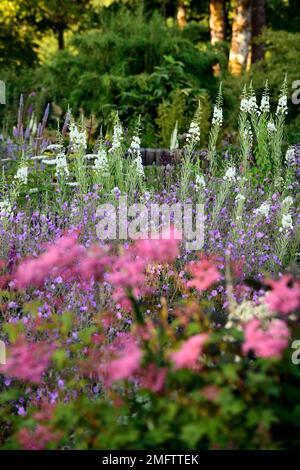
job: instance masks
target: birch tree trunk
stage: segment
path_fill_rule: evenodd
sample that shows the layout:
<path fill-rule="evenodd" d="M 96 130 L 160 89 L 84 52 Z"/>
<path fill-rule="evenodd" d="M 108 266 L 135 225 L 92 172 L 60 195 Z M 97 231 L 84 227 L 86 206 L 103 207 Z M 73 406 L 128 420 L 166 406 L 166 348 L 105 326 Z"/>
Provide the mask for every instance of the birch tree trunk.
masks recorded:
<path fill-rule="evenodd" d="M 252 63 L 256 62 L 264 58 L 264 44 L 256 44 L 254 40 L 261 34 L 262 30 L 266 25 L 266 0 L 252 0 Z"/>
<path fill-rule="evenodd" d="M 182 3 L 181 2 L 178 6 L 177 11 L 177 20 L 179 28 L 183 29 L 186 25 L 187 24 L 186 13 L 186 8 L 184 4 Z"/>
<path fill-rule="evenodd" d="M 251 0 L 236 0 L 235 2 L 232 27 L 232 36 L 229 57 L 229 65 L 228 65 L 230 73 L 234 75 L 241 75 L 246 68 L 249 49 L 251 41 Z"/>
<path fill-rule="evenodd" d="M 225 0 L 210 0 L 210 17 L 209 22 L 210 26 L 211 44 L 214 45 L 219 42 L 225 40 Z"/>

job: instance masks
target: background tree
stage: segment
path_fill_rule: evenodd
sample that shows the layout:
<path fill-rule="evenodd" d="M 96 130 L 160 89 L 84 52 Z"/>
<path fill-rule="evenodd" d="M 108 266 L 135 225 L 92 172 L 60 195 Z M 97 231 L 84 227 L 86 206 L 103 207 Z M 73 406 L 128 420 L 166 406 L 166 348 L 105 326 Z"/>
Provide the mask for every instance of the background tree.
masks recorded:
<path fill-rule="evenodd" d="M 266 25 L 266 0 L 252 0 L 252 46 L 251 59 L 252 63 L 256 62 L 263 59 L 264 55 L 264 44 L 255 40 L 260 36 L 263 29 Z"/>
<path fill-rule="evenodd" d="M 231 74 L 236 75 L 241 75 L 246 68 L 250 44 L 251 42 L 251 0 L 235 0 L 232 25 L 232 34 L 228 67 Z"/>
<path fill-rule="evenodd" d="M 221 41 L 225 41 L 226 37 L 226 25 L 225 21 L 226 15 L 225 0 L 210 0 L 210 17 L 209 21 L 210 29 L 211 40 L 211 44 L 214 45 Z"/>

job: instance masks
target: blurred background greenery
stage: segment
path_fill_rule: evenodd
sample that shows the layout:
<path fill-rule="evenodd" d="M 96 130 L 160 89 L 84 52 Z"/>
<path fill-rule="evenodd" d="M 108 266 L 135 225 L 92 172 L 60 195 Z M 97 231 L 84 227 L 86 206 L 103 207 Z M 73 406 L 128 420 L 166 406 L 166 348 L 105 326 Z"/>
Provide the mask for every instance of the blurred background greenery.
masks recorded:
<path fill-rule="evenodd" d="M 202 144 L 206 143 L 211 110 L 220 81 L 223 81 L 225 118 L 225 140 L 230 143 L 236 131 L 236 123 L 239 107 L 239 99 L 243 85 L 251 80 L 258 91 L 262 91 L 267 77 L 273 100 L 277 99 L 278 92 L 286 72 L 290 86 L 290 97 L 293 92 L 291 85 L 294 80 L 300 79 L 300 13 L 298 0 L 76 0 L 0 0 L 0 78 L 6 82 L 7 104 L 0 109 L 0 128 L 3 134 L 8 134 L 15 123 L 20 93 L 24 94 L 28 116 L 34 113 L 39 120 L 47 103 L 51 103 L 50 128 L 56 129 L 57 119 L 63 120 L 69 105 L 76 117 L 85 116 L 95 137 L 100 129 L 109 126 L 113 112 L 117 109 L 121 119 L 129 128 L 135 124 L 138 114 L 142 117 L 144 146 L 168 146 L 171 132 L 177 120 L 180 132 L 184 132 L 199 100 L 202 101 L 204 115 L 202 133 Z M 300 105 L 289 105 L 287 140 L 299 142 Z M 244 50 L 235 50 L 242 41 Z"/>

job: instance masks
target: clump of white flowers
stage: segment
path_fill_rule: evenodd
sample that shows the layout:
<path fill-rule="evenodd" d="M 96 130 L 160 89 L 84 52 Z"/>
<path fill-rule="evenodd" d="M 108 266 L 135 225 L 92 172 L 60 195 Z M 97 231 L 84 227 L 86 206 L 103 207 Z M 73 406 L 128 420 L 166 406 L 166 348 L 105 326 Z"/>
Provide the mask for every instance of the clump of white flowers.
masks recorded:
<path fill-rule="evenodd" d="M 196 175 L 195 187 L 195 191 L 198 192 L 203 191 L 206 187 L 206 183 L 203 175 Z"/>
<path fill-rule="evenodd" d="M 132 166 L 135 170 L 138 177 L 139 178 L 143 178 L 145 177 L 141 154 L 140 149 L 141 142 L 139 137 L 136 135 L 132 137 L 132 139 L 129 150 L 128 150 L 130 154 L 134 156 L 134 158 L 132 162 Z"/>
<path fill-rule="evenodd" d="M 49 145 L 42 151 L 47 152 L 61 152 L 63 149 L 63 145 L 59 144 L 51 144 Z"/>
<path fill-rule="evenodd" d="M 276 113 L 277 117 L 278 115 L 282 115 L 287 114 L 287 109 L 288 111 L 287 104 L 287 96 L 285 95 L 281 95 L 283 96 L 280 96 L 277 107 Z"/>
<path fill-rule="evenodd" d="M 257 305 L 253 302 L 249 300 L 245 300 L 240 304 L 236 305 L 235 309 L 228 315 L 228 320 L 224 328 L 232 328 L 234 325 L 239 327 L 239 323 L 246 323 L 252 319 L 255 318 L 266 320 L 271 317 L 271 313 L 265 303 L 260 303 L 262 304 Z"/>
<path fill-rule="evenodd" d="M 281 232 L 285 230 L 287 231 L 293 229 L 293 222 L 292 217 L 288 212 L 287 214 L 283 214 L 282 217 L 281 222 L 281 226 L 279 230 Z"/>
<path fill-rule="evenodd" d="M 253 93 L 248 99 L 245 97 L 242 98 L 240 106 L 240 110 L 243 112 L 251 114 L 254 113 L 260 114 L 258 107 L 256 99 L 256 97 Z"/>
<path fill-rule="evenodd" d="M 296 163 L 296 156 L 295 149 L 292 147 L 290 147 L 287 151 L 285 156 L 285 160 L 288 166 L 294 166 Z"/>
<path fill-rule="evenodd" d="M 20 167 L 19 167 L 15 176 L 15 180 L 16 180 L 21 184 L 22 184 L 26 185 L 28 180 L 28 167 L 26 166 L 22 166 Z"/>
<path fill-rule="evenodd" d="M 68 167 L 66 155 L 63 153 L 58 153 L 56 157 L 56 175 L 57 177 L 66 178 L 66 180 L 69 176 L 69 169 Z"/>
<path fill-rule="evenodd" d="M 196 121 L 192 121 L 188 132 L 186 135 L 186 140 L 188 144 L 192 144 L 200 141 L 200 128 Z"/>
<path fill-rule="evenodd" d="M 100 148 L 98 152 L 97 156 L 94 162 L 94 166 L 93 169 L 98 172 L 103 176 L 109 176 L 110 173 L 108 160 L 106 151 L 104 148 Z"/>
<path fill-rule="evenodd" d="M 270 209 L 270 204 L 266 202 L 262 203 L 255 211 L 255 212 L 258 216 L 259 215 L 266 217 L 268 217 Z"/>
<path fill-rule="evenodd" d="M 290 207 L 293 203 L 293 198 L 291 196 L 287 196 L 284 200 L 283 198 L 282 204 L 281 202 L 282 205 L 285 209 Z"/>
<path fill-rule="evenodd" d="M 12 213 L 12 208 L 11 203 L 7 200 L 5 200 L 0 202 L 0 215 L 1 217 L 6 216 L 10 216 Z"/>
<path fill-rule="evenodd" d="M 73 150 L 77 151 L 82 149 L 86 149 L 87 145 L 87 139 L 86 132 L 85 130 L 81 131 L 79 131 L 79 130 L 75 123 L 71 123 L 70 126 L 70 134 L 69 134 L 71 145 Z"/>
<path fill-rule="evenodd" d="M 269 121 L 271 122 L 268 122 L 267 127 L 268 134 L 271 134 L 276 131 L 276 129 L 275 125 L 273 121 Z"/>
<path fill-rule="evenodd" d="M 213 125 L 217 125 L 217 126 L 221 127 L 223 123 L 223 112 L 222 108 L 216 105 L 214 107 L 212 122 Z"/>
<path fill-rule="evenodd" d="M 250 145 L 251 146 L 252 146 L 253 140 L 253 135 L 251 126 L 249 122 L 247 122 L 245 127 L 244 130 L 244 136 L 248 141 Z"/>
<path fill-rule="evenodd" d="M 270 104 L 269 95 L 266 93 L 264 93 L 262 97 L 260 107 L 260 111 L 263 113 L 269 113 L 270 111 Z"/>
<path fill-rule="evenodd" d="M 244 202 L 246 198 L 245 197 L 244 195 L 239 193 L 239 195 L 238 193 L 235 199 L 236 203 L 243 202 Z"/>
<path fill-rule="evenodd" d="M 116 118 L 113 131 L 112 145 L 110 149 L 109 150 L 110 153 L 114 153 L 113 152 L 121 147 L 121 145 L 123 138 L 123 130 L 122 125 L 117 115 Z"/>
<path fill-rule="evenodd" d="M 223 175 L 223 180 L 228 181 L 234 181 L 236 177 L 236 168 L 234 167 L 229 167 L 226 171 L 224 177 Z"/>

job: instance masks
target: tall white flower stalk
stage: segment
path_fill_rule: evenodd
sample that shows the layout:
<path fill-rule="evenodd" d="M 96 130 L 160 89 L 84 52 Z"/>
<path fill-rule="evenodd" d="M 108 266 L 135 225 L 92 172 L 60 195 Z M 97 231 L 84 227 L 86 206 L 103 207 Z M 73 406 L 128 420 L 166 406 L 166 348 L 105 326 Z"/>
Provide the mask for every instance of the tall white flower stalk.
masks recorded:
<path fill-rule="evenodd" d="M 282 172 L 282 145 L 284 128 L 285 118 L 288 112 L 287 101 L 287 78 L 286 76 L 282 85 L 279 100 L 277 106 L 276 113 L 276 117 L 274 123 L 276 130 L 272 136 L 271 145 L 272 160 L 274 167 L 274 181 L 276 189 L 280 189 L 282 180 L 281 176 Z"/>
<path fill-rule="evenodd" d="M 281 200 L 280 210 L 278 216 L 277 222 L 279 226 L 279 236 L 277 237 L 275 246 L 276 254 L 281 263 L 284 259 L 287 253 L 289 243 L 294 227 L 293 220 L 290 211 L 293 205 L 293 199 L 290 195 Z"/>
<path fill-rule="evenodd" d="M 94 160 L 93 171 L 93 182 L 96 184 L 101 186 L 108 191 L 112 190 L 111 189 L 110 184 L 110 170 L 108 158 L 108 153 L 102 137 L 98 142 L 98 150 Z"/>
<path fill-rule="evenodd" d="M 243 224 L 243 218 L 245 207 L 245 203 L 246 199 L 245 195 L 241 192 L 240 192 L 236 195 L 235 200 L 235 206 L 233 218 L 234 222 L 236 226 L 235 235 L 238 236 L 238 231 L 242 228 Z"/>
<path fill-rule="evenodd" d="M 81 194 L 86 194 L 88 190 L 88 184 L 86 170 L 86 161 L 85 157 L 87 145 L 87 137 L 83 122 L 81 126 L 81 131 L 78 127 L 75 122 L 71 120 L 70 127 L 70 135 L 69 133 L 71 151 L 74 155 L 74 169 L 76 180 L 78 184 L 79 188 Z"/>
<path fill-rule="evenodd" d="M 125 185 L 124 183 L 123 166 L 123 156 L 124 152 L 123 143 L 124 137 L 123 132 L 123 128 L 121 122 L 117 113 L 116 114 L 114 120 L 113 134 L 112 139 L 112 143 L 111 147 L 108 152 L 108 157 L 110 172 L 111 175 L 114 180 L 113 185 L 123 190 Z"/>
<path fill-rule="evenodd" d="M 249 167 L 249 157 L 251 150 L 253 142 L 253 136 L 251 127 L 250 123 L 248 119 L 248 107 L 247 90 L 246 85 L 243 90 L 241 102 L 240 106 L 239 123 L 239 137 L 241 156 L 240 161 L 241 159 L 242 170 L 245 175 Z"/>
<path fill-rule="evenodd" d="M 220 84 L 218 93 L 216 101 L 213 112 L 212 124 L 209 135 L 208 150 L 208 158 L 210 166 L 210 173 L 214 176 L 216 172 L 218 166 L 217 159 L 217 153 L 216 148 L 220 130 L 223 124 L 223 111 L 222 104 L 223 106 L 222 88 L 222 84 Z"/>
<path fill-rule="evenodd" d="M 143 189 L 144 185 L 145 174 L 143 165 L 142 161 L 141 150 L 141 141 L 139 136 L 140 132 L 140 118 L 137 124 L 135 135 L 133 135 L 130 146 L 128 150 L 128 163 L 129 161 L 128 170 L 128 185 L 131 190 L 139 189 Z"/>
<path fill-rule="evenodd" d="M 219 190 L 215 201 L 212 213 L 212 224 L 214 225 L 219 214 L 223 206 L 225 201 L 237 179 L 236 170 L 237 169 L 233 166 L 227 168 L 221 182 L 219 186 Z"/>
<path fill-rule="evenodd" d="M 289 147 L 286 152 L 285 159 L 286 170 L 285 171 L 285 188 L 288 192 L 290 186 L 292 182 L 296 180 L 295 176 L 296 160 L 296 152 L 294 147 Z"/>
<path fill-rule="evenodd" d="M 194 116 L 190 124 L 189 130 L 186 135 L 186 139 L 181 163 L 181 186 L 180 188 L 182 200 L 185 200 L 189 192 L 190 185 L 193 180 L 195 175 L 200 173 L 201 162 L 195 158 L 195 151 L 200 142 L 201 128 L 201 118 L 202 112 L 200 99 L 199 101 L 198 107 Z"/>

